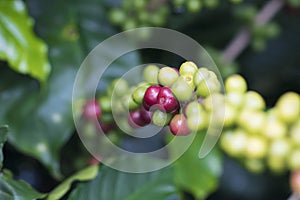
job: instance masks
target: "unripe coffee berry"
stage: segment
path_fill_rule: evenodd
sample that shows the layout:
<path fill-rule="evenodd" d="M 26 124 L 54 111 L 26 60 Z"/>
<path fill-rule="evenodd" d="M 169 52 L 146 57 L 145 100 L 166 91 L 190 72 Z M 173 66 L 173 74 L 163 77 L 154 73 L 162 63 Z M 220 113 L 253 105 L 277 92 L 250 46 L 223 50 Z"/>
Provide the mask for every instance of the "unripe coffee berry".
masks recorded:
<path fill-rule="evenodd" d="M 144 69 L 143 73 L 143 77 L 145 81 L 151 84 L 158 84 L 158 79 L 159 67 L 155 66 L 157 65 L 149 65 Z"/>
<path fill-rule="evenodd" d="M 121 78 L 119 79 L 115 79 L 112 83 L 110 88 L 109 89 L 109 93 L 115 92 L 114 93 L 117 97 L 121 97 L 127 93 L 129 89 L 127 81 Z"/>
<path fill-rule="evenodd" d="M 188 118 L 194 116 L 199 116 L 203 111 L 204 113 L 204 110 L 201 104 L 197 101 L 193 101 L 189 103 L 188 104 L 185 108 L 185 114 Z"/>
<path fill-rule="evenodd" d="M 182 101 L 186 101 L 190 100 L 193 94 L 193 88 L 190 87 L 190 86 L 181 75 L 173 84 L 171 87 L 171 89 L 177 99 L 177 100 Z"/>
<path fill-rule="evenodd" d="M 160 110 L 156 110 L 153 114 L 152 119 L 152 123 L 157 126 L 162 127 L 167 126 L 172 118 L 172 114 L 169 114 Z"/>
<path fill-rule="evenodd" d="M 170 123 L 170 131 L 171 131 L 173 135 L 181 136 L 190 134 L 191 131 L 189 129 L 187 125 L 187 122 L 185 116 L 182 114 L 176 114 L 172 119 Z"/>
<path fill-rule="evenodd" d="M 220 92 L 221 86 L 218 80 L 219 79 L 215 79 L 211 78 L 204 81 L 200 82 L 201 83 L 197 85 L 197 89 L 196 92 L 197 96 L 202 97 L 206 97 L 210 95 L 211 94 L 215 93 Z"/>
<path fill-rule="evenodd" d="M 171 86 L 177 79 L 179 75 L 178 74 L 173 68 L 169 67 L 164 67 L 160 69 L 158 75 L 158 80 L 161 85 L 166 86 Z"/>
<path fill-rule="evenodd" d="M 281 96 L 277 102 L 275 108 L 277 113 L 281 120 L 282 120 L 287 123 L 292 123 L 296 121 L 296 120 L 300 118 L 300 97 L 297 93 L 293 92 L 288 92 Z"/>
<path fill-rule="evenodd" d="M 195 73 L 193 78 L 194 84 L 195 85 L 197 86 L 198 85 L 204 80 L 208 79 L 210 76 L 210 75 L 209 71 L 205 68 L 199 68 L 197 72 Z"/>
<path fill-rule="evenodd" d="M 244 106 L 248 108 L 246 109 L 259 110 L 264 110 L 266 106 L 265 102 L 262 96 L 258 93 L 254 91 L 248 91 L 248 93 L 247 91 L 245 95 L 244 99 L 245 97 L 245 103 L 244 101 L 245 105 Z"/>
<path fill-rule="evenodd" d="M 139 105 L 141 105 L 142 104 L 145 93 L 148 87 L 148 85 L 141 85 L 143 86 L 139 86 L 133 91 L 132 95 L 132 99 L 135 100 L 133 101 Z"/>
<path fill-rule="evenodd" d="M 194 76 L 194 75 L 198 70 L 198 68 L 195 63 L 188 61 L 186 62 L 184 62 L 180 67 L 179 71 L 180 75 L 189 75 Z"/>
<path fill-rule="evenodd" d="M 235 74 L 237 75 L 233 75 L 227 78 L 225 82 L 225 88 L 226 92 L 234 92 L 245 93 L 247 90 L 247 84 L 245 80 L 242 76 Z"/>
<path fill-rule="evenodd" d="M 105 112 L 111 112 L 111 98 L 108 96 L 102 96 L 101 98 L 100 96 L 98 103 L 99 101 L 99 106 L 100 106 L 102 111 Z"/>

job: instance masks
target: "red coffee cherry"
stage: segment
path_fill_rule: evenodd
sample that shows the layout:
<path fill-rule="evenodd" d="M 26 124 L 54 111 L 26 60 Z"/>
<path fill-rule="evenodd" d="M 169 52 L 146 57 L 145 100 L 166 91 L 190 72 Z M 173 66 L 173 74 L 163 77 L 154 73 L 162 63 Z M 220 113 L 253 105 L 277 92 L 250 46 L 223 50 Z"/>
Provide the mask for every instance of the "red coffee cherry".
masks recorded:
<path fill-rule="evenodd" d="M 86 119 L 92 120 L 93 119 L 98 119 L 101 115 L 102 112 L 101 111 L 100 107 L 98 103 L 98 101 L 94 100 L 88 100 L 85 104 L 83 110 L 84 108 L 83 115 Z"/>
<path fill-rule="evenodd" d="M 148 110 L 153 106 L 157 104 L 157 100 L 161 87 L 156 85 L 157 86 L 151 86 L 148 88 L 147 89 L 144 96 L 143 101 L 143 105 L 146 110 Z"/>
<path fill-rule="evenodd" d="M 171 131 L 173 135 L 182 136 L 190 134 L 191 131 L 189 129 L 187 125 L 187 122 L 185 116 L 182 114 L 176 114 L 172 119 L 170 123 L 170 131 Z"/>
<path fill-rule="evenodd" d="M 141 116 L 141 114 L 140 110 L 136 110 L 131 112 L 130 112 L 128 117 L 128 121 L 129 125 L 133 128 L 137 128 L 145 126 L 146 124 L 144 120 Z"/>
<path fill-rule="evenodd" d="M 173 94 L 170 88 L 168 87 L 162 87 L 160 90 L 159 95 L 158 93 L 157 103 L 162 111 L 164 111 L 168 113 L 174 113 L 178 110 L 179 106 L 179 102 L 178 101 Z"/>

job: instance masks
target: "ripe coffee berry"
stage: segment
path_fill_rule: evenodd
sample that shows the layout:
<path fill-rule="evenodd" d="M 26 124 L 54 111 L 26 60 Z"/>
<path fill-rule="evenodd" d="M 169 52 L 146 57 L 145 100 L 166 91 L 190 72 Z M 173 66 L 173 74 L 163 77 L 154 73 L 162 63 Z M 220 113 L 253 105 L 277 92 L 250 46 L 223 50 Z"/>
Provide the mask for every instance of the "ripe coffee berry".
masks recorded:
<path fill-rule="evenodd" d="M 143 101 L 143 105 L 146 110 L 148 110 L 153 106 L 157 104 L 157 100 L 161 87 L 159 86 L 152 86 L 148 87 L 144 95 Z"/>
<path fill-rule="evenodd" d="M 176 114 L 172 119 L 170 123 L 170 131 L 171 131 L 173 135 L 181 136 L 190 134 L 191 131 L 189 129 L 187 125 L 187 122 L 185 116 L 182 114 Z"/>
<path fill-rule="evenodd" d="M 159 95 L 158 93 L 157 104 L 159 105 L 159 109 L 163 110 L 161 111 L 166 111 L 168 113 L 173 113 L 177 111 L 179 107 L 179 103 L 175 97 L 174 96 L 170 88 L 168 87 L 162 87 L 160 90 Z"/>
<path fill-rule="evenodd" d="M 129 125 L 133 128 L 137 128 L 142 127 L 146 125 L 146 123 L 142 117 L 140 111 L 141 110 L 136 110 L 131 112 L 130 112 L 128 117 L 128 121 Z"/>
<path fill-rule="evenodd" d="M 142 106 L 141 105 L 140 113 L 142 120 L 146 123 L 144 124 L 149 124 L 151 123 L 152 113 L 153 112 L 148 111 Z"/>
<path fill-rule="evenodd" d="M 84 109 L 83 114 L 86 119 L 98 119 L 101 115 L 101 110 L 97 101 L 95 100 L 88 100 L 84 106 Z"/>

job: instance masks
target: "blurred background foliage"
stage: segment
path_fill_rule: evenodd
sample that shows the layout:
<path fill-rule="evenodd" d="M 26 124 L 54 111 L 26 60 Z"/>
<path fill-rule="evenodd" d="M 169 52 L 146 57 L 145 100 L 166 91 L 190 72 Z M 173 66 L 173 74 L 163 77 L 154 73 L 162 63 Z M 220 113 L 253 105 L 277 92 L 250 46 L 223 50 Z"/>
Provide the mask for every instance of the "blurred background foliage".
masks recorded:
<path fill-rule="evenodd" d="M 0 179 L 0 199 L 36 199 L 40 198 L 57 199 L 61 198 L 66 199 L 147 199 L 246 199 L 287 199 L 290 193 L 288 174 L 274 176 L 267 172 L 260 174 L 251 174 L 234 160 L 223 154 L 217 147 L 207 158 L 200 160 L 195 156 L 197 149 L 192 147 L 173 166 L 154 172 L 143 174 L 131 174 L 116 171 L 104 166 L 84 168 L 94 162 L 92 157 L 85 150 L 76 133 L 72 117 L 71 102 L 72 88 L 76 73 L 82 61 L 95 46 L 105 39 L 123 30 L 144 26 L 160 26 L 173 29 L 186 34 L 204 46 L 214 59 L 224 77 L 237 72 L 246 78 L 250 89 L 258 91 L 265 99 L 270 108 L 282 93 L 291 90 L 300 93 L 300 48 L 300 13 L 298 0 L 283 1 L 275 0 L 283 4 L 272 20 L 264 25 L 258 25 L 255 19 L 260 9 L 270 1 L 248 0 L 238 2 L 223 0 L 176 0 L 172 1 L 156 0 L 151 1 L 123 0 L 64 0 L 0 0 L 0 124 L 9 125 L 8 132 L 6 126 L 0 126 L 0 147 L 4 146 L 4 161 Z M 132 67 L 144 63 L 162 63 L 172 66 L 179 66 L 181 59 L 167 52 L 149 49 L 131 53 L 114 63 L 111 72 L 103 83 L 102 89 L 106 87 L 113 79 L 121 75 Z M 222 57 L 223 51 L 234 37 L 244 28 L 248 30 L 249 44 L 236 59 L 228 59 Z M 140 141 L 126 139 L 123 144 L 137 151 L 148 146 Z"/>

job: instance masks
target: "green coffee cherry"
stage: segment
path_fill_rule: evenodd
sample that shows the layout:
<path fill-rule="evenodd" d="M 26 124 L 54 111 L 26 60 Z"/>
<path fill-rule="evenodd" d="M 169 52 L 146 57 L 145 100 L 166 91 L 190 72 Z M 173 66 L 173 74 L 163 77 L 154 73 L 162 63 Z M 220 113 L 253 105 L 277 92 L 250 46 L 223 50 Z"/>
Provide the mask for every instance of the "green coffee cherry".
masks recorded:
<path fill-rule="evenodd" d="M 205 82 L 205 80 L 199 83 L 197 86 L 196 92 L 197 96 L 202 97 L 206 97 L 213 93 L 215 93 L 220 92 L 221 86 L 218 80 L 213 78 L 211 79 L 207 79 Z"/>
<path fill-rule="evenodd" d="M 187 3 L 187 7 L 188 11 L 193 12 L 198 12 L 202 7 L 202 2 L 199 0 L 188 0 Z"/>
<path fill-rule="evenodd" d="M 126 14 L 120 9 L 115 9 L 111 11 L 109 15 L 109 18 L 112 23 L 117 25 L 121 25 L 123 22 L 124 24 L 124 22 L 126 18 Z"/>
<path fill-rule="evenodd" d="M 290 135 L 291 133 L 291 139 L 294 144 L 300 146 L 300 120 L 298 120 L 291 128 Z"/>
<path fill-rule="evenodd" d="M 225 82 L 225 89 L 227 93 L 236 92 L 241 93 L 245 93 L 247 90 L 247 84 L 245 80 L 242 76 L 235 74 L 237 75 L 233 75 L 227 78 Z"/>
<path fill-rule="evenodd" d="M 102 96 L 101 98 L 100 96 L 98 103 L 99 101 L 99 105 L 103 113 L 104 112 L 111 112 L 111 98 L 108 96 Z"/>
<path fill-rule="evenodd" d="M 141 85 L 143 86 L 139 86 L 133 91 L 132 95 L 132 99 L 135 100 L 133 101 L 139 105 L 141 105 L 146 91 L 148 87 L 148 85 Z"/>
<path fill-rule="evenodd" d="M 248 139 L 245 151 L 245 155 L 247 158 L 254 159 L 260 159 L 265 157 L 267 153 L 268 147 L 267 142 L 264 137 L 258 136 L 253 136 L 255 135 L 251 136 Z"/>
<path fill-rule="evenodd" d="M 171 86 L 177 79 L 179 75 L 178 74 L 173 68 L 169 67 L 164 67 L 160 69 L 158 75 L 158 80 L 161 85 L 166 86 Z"/>
<path fill-rule="evenodd" d="M 188 128 L 192 131 L 196 131 L 195 132 L 203 130 L 207 128 L 208 124 L 208 116 L 204 113 L 206 112 L 202 112 L 198 115 L 190 116 L 187 117 L 187 124 Z"/>
<path fill-rule="evenodd" d="M 157 65 L 149 65 L 144 69 L 143 73 L 143 77 L 145 81 L 151 84 L 158 84 L 158 79 L 159 67 L 155 66 Z"/>
<path fill-rule="evenodd" d="M 287 93 L 286 93 L 280 97 L 275 106 L 276 111 L 278 116 L 282 120 L 287 123 L 292 123 L 296 121 L 296 120 L 300 118 L 300 98 L 298 94 L 293 92 L 289 92 Z"/>
<path fill-rule="evenodd" d="M 244 156 L 246 148 L 248 138 L 247 133 L 242 130 L 238 129 L 233 131 L 229 130 L 228 130 L 223 133 L 224 135 L 225 136 L 221 137 L 221 144 L 224 150 L 230 155 L 234 157 L 237 157 Z"/>
<path fill-rule="evenodd" d="M 254 91 L 248 91 L 245 95 L 245 105 L 244 105 L 247 109 L 258 110 L 264 110 L 266 106 L 265 102 L 262 96 L 258 93 Z"/>
<path fill-rule="evenodd" d="M 287 129 L 286 125 L 276 118 L 271 116 L 268 116 L 266 122 L 265 120 L 265 125 L 263 131 L 263 135 L 268 138 L 270 139 L 274 139 L 283 138 L 287 135 Z"/>
<path fill-rule="evenodd" d="M 272 156 L 277 158 L 280 159 L 280 158 L 285 159 L 289 155 L 290 149 L 291 146 L 289 141 L 286 139 L 277 139 L 273 141 L 272 141 L 269 148 L 269 156 Z"/>
<path fill-rule="evenodd" d="M 257 134 L 259 134 L 263 132 L 266 120 L 266 116 L 264 112 L 253 111 L 249 110 L 243 110 L 239 116 L 238 119 L 238 124 L 250 133 Z"/>
<path fill-rule="evenodd" d="M 210 76 L 210 75 L 209 71 L 205 68 L 199 68 L 197 72 L 195 73 L 193 78 L 194 84 L 195 85 L 197 86 L 198 85 L 204 80 L 208 79 Z"/>
<path fill-rule="evenodd" d="M 250 172 L 255 173 L 260 173 L 264 171 L 265 167 L 265 166 L 264 162 L 260 159 L 248 159 L 246 160 L 245 161 L 245 166 Z"/>
<path fill-rule="evenodd" d="M 187 101 L 191 99 L 193 94 L 193 90 L 181 75 L 173 84 L 171 87 L 172 92 L 173 92 L 176 97 L 178 101 Z"/>
<path fill-rule="evenodd" d="M 204 110 L 201 104 L 197 101 L 193 101 L 189 103 L 188 104 L 185 109 L 185 113 L 188 118 L 194 116 L 200 116 L 203 111 L 204 113 Z"/>
<path fill-rule="evenodd" d="M 292 151 L 289 155 L 288 160 L 288 165 L 292 172 L 293 171 L 300 170 L 300 148 L 298 149 L 296 149 Z"/>
<path fill-rule="evenodd" d="M 139 106 L 139 104 L 138 104 L 133 100 L 132 95 L 128 94 L 126 95 L 122 98 L 122 103 L 125 110 L 134 110 L 138 108 Z"/>
<path fill-rule="evenodd" d="M 100 118 L 100 121 L 107 124 L 108 123 L 114 122 L 113 121 L 114 119 L 111 113 L 103 113 Z"/>
<path fill-rule="evenodd" d="M 236 92 L 229 92 L 231 93 L 227 93 L 226 98 L 226 102 L 227 102 L 233 106 L 237 108 L 239 108 L 244 105 L 245 97 L 246 96 L 242 93 Z"/>
<path fill-rule="evenodd" d="M 225 106 L 224 124 L 225 127 L 228 127 L 233 126 L 236 120 L 237 116 L 237 110 L 230 104 L 226 103 Z"/>
<path fill-rule="evenodd" d="M 109 94 L 112 94 L 113 91 L 114 93 L 117 97 L 121 97 L 128 92 L 129 88 L 128 84 L 126 80 L 119 78 L 121 79 L 115 79 L 112 83 L 109 89 Z"/>
<path fill-rule="evenodd" d="M 204 99 L 204 107 L 207 111 L 211 111 L 219 109 L 221 106 L 222 111 L 226 112 L 224 111 L 225 101 L 225 100 L 223 95 L 219 93 L 215 93 L 208 96 L 208 97 Z"/>
<path fill-rule="evenodd" d="M 168 125 L 172 118 L 172 115 L 161 111 L 160 110 L 156 110 L 153 114 L 152 119 L 152 123 L 157 126 L 162 127 L 166 126 L 167 125 Z"/>
<path fill-rule="evenodd" d="M 184 62 L 180 67 L 179 71 L 180 75 L 189 75 L 194 76 L 194 75 L 198 70 L 198 68 L 195 63 L 188 61 L 186 62 Z"/>
<path fill-rule="evenodd" d="M 286 168 L 286 160 L 282 158 L 274 156 L 268 156 L 267 159 L 267 165 L 272 172 L 278 174 L 280 174 L 284 172 Z"/>
<path fill-rule="evenodd" d="M 184 74 L 180 76 L 183 77 L 186 83 L 188 83 L 189 87 L 190 86 L 194 91 L 195 87 L 193 79 L 193 75 L 191 74 Z"/>

